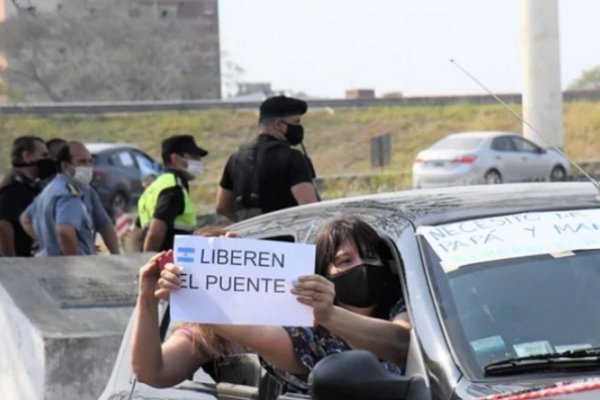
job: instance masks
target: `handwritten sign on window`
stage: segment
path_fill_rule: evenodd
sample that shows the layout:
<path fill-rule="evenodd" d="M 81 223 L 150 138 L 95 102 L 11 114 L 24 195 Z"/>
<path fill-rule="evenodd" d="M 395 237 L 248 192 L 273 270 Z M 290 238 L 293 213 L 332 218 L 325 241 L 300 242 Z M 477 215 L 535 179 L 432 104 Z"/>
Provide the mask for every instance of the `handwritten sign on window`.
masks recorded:
<path fill-rule="evenodd" d="M 171 292 L 171 316 L 173 320 L 206 323 L 266 325 L 311 326 L 313 322 L 312 309 L 299 303 L 290 292 L 292 282 L 302 275 L 313 274 L 315 269 L 315 246 L 311 244 L 303 244 L 240 238 L 210 238 L 183 235 L 174 237 L 175 263 L 183 268 L 180 289 Z"/>
<path fill-rule="evenodd" d="M 470 220 L 435 226 L 420 226 L 416 233 L 422 235 L 440 258 L 442 266 L 447 273 L 465 265 L 490 261 L 543 254 L 560 255 L 578 250 L 600 249 L 600 209 L 547 212 L 533 212 Z"/>

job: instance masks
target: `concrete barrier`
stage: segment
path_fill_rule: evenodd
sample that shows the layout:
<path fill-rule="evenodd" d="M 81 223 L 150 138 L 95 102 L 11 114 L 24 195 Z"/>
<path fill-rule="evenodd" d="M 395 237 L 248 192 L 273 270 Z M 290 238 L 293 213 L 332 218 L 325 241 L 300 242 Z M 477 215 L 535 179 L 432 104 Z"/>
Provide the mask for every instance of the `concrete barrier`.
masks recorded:
<path fill-rule="evenodd" d="M 137 270 L 152 254 L 135 254 L 126 256 L 117 256 L 26 258 L 0 258 L 0 399 L 23 400 L 53 400 L 63 399 L 96 400 L 101 393 L 110 375 L 125 330 L 134 305 L 137 292 Z"/>

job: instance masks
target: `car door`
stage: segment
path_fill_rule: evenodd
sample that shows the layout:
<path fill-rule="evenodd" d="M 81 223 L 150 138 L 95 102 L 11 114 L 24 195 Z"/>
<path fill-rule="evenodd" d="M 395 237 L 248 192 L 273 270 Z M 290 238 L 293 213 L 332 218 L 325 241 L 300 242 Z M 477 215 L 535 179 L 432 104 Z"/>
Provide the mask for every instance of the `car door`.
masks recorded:
<path fill-rule="evenodd" d="M 490 146 L 490 156 L 486 163 L 484 174 L 493 169 L 496 169 L 501 174 L 502 182 L 514 182 L 519 175 L 520 163 L 519 155 L 516 150 L 514 144 L 510 139 L 510 136 L 506 135 L 507 136 L 498 136 L 492 139 Z"/>
<path fill-rule="evenodd" d="M 510 137 L 518 154 L 519 166 L 517 170 L 517 181 L 535 181 L 544 180 L 550 172 L 550 166 L 548 162 L 547 152 L 535 144 L 523 138 L 516 136 Z"/>

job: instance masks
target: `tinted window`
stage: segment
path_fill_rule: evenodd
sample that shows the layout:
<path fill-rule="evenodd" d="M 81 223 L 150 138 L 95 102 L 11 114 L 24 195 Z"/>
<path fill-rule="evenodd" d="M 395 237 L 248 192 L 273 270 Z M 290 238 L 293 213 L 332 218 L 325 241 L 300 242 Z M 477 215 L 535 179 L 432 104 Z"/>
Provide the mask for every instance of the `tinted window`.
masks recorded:
<path fill-rule="evenodd" d="M 597 293 L 600 288 L 600 251 L 579 251 L 570 256 L 557 258 L 547 255 L 535 256 L 481 263 L 463 267 L 446 274 L 439 265 L 439 259 L 426 243 L 429 267 L 433 268 L 439 303 L 443 304 L 443 315 L 452 344 L 456 348 L 462 362 L 468 363 L 476 375 L 482 375 L 485 365 L 506 358 L 600 346 L 600 314 L 597 309 Z"/>
<path fill-rule="evenodd" d="M 110 159 L 112 164 L 116 166 L 124 167 L 129 168 L 135 168 L 136 166 L 133 158 L 129 151 L 119 151 L 111 155 Z"/>
<path fill-rule="evenodd" d="M 431 149 L 437 149 L 435 150 L 444 149 L 454 149 L 461 150 L 459 149 L 469 150 L 477 148 L 480 143 L 482 142 L 483 138 L 473 137 L 449 136 L 442 139 L 431 146 Z"/>
<path fill-rule="evenodd" d="M 506 152 L 510 152 L 515 151 L 515 149 L 513 143 L 510 139 L 511 138 L 507 137 L 503 136 L 504 137 L 498 137 L 494 138 L 491 145 L 491 149 L 497 151 Z"/>
<path fill-rule="evenodd" d="M 160 169 L 158 165 L 154 161 L 144 154 L 136 151 L 133 152 L 141 173 L 142 178 L 147 176 L 151 174 L 158 176 L 160 173 Z"/>
<path fill-rule="evenodd" d="M 524 152 L 529 152 L 534 153 L 539 151 L 539 147 L 535 145 L 532 143 L 520 138 L 513 137 L 511 139 L 516 147 L 517 151 Z"/>

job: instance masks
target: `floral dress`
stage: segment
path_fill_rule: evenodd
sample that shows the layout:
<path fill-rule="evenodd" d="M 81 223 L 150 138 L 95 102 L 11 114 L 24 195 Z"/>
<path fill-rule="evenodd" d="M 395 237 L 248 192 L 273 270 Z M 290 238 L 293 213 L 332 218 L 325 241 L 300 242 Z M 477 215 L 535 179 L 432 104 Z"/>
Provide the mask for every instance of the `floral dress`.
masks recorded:
<path fill-rule="evenodd" d="M 322 359 L 329 355 L 347 351 L 352 349 L 344 340 L 320 326 L 315 328 L 311 327 L 284 327 L 291 339 L 294 347 L 294 351 L 300 362 L 310 370 Z M 307 387 L 305 377 L 290 374 L 276 369 L 267 365 L 263 361 L 263 366 L 277 378 L 283 380 L 291 391 L 306 391 Z M 405 304 L 402 297 L 391 309 L 389 315 L 389 321 L 394 320 L 398 315 L 406 310 Z M 386 361 L 381 361 L 384 366 L 388 371 L 400 374 L 403 373 L 402 366 Z"/>

